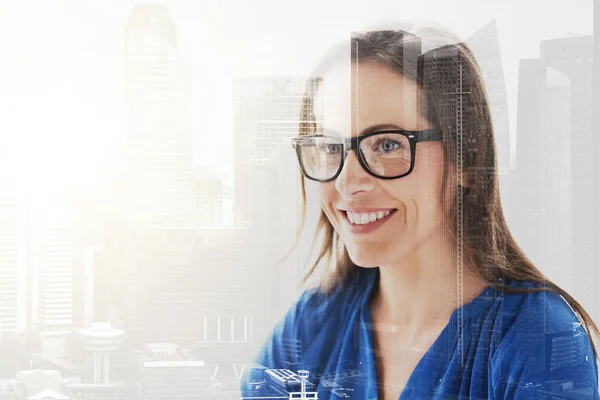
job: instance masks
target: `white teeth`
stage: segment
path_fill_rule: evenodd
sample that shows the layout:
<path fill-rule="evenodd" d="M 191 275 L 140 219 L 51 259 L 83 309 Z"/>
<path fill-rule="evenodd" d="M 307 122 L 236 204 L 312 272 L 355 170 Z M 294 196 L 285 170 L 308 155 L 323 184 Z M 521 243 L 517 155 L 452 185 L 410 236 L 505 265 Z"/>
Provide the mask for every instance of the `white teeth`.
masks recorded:
<path fill-rule="evenodd" d="M 367 213 L 354 213 L 347 211 L 346 213 L 350 222 L 353 224 L 367 224 L 373 222 L 377 220 L 385 217 L 391 213 L 391 210 L 385 210 L 387 211 L 382 211 Z"/>
<path fill-rule="evenodd" d="M 359 214 L 360 216 L 360 222 L 361 224 L 365 224 L 369 222 L 369 214 Z"/>

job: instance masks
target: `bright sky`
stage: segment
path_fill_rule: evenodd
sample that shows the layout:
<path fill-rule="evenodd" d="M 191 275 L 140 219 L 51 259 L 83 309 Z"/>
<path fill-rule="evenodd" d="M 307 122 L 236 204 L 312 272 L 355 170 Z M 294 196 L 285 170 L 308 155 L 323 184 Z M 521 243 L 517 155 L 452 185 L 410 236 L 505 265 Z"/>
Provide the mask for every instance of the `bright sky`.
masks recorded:
<path fill-rule="evenodd" d="M 196 140 L 209 145 L 195 147 L 198 162 L 211 163 L 215 171 L 223 177 L 231 174 L 233 157 L 232 82 L 236 76 L 307 75 L 316 59 L 333 41 L 346 38 L 349 31 L 380 21 L 407 19 L 414 17 L 430 19 L 448 27 L 465 38 L 495 18 L 498 27 L 508 95 L 511 136 L 514 141 L 518 68 L 519 59 L 539 56 L 539 40 L 563 37 L 568 33 L 592 34 L 593 30 L 592 10 L 593 0 L 437 0 L 408 1 L 308 0 L 283 1 L 277 0 L 164 0 L 178 28 L 181 54 L 193 64 L 195 104 L 194 124 Z M 32 171 L 68 174 L 73 165 L 95 165 L 97 170 L 109 168 L 111 164 L 101 160 L 103 152 L 122 133 L 121 120 L 123 113 L 123 48 L 124 26 L 132 6 L 140 1 L 124 0 L 1 0 L 0 5 L 0 51 L 3 61 L 0 65 L 0 134 L 22 149 L 12 153 L 15 158 L 38 160 Z"/>

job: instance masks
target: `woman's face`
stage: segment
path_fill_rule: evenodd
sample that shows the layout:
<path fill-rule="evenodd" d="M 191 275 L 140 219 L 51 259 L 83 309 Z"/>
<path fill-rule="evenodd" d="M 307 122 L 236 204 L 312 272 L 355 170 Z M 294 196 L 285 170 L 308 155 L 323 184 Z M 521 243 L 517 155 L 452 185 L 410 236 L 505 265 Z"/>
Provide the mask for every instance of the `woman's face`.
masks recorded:
<path fill-rule="evenodd" d="M 414 170 L 408 175 L 398 179 L 386 180 L 375 178 L 362 168 L 354 151 L 349 151 L 342 170 L 335 180 L 324 183 L 308 181 L 310 185 L 317 185 L 322 208 L 345 245 L 353 262 L 360 266 L 371 267 L 394 264 L 416 251 L 425 243 L 431 243 L 433 233 L 443 231 L 443 210 L 440 197 L 444 160 L 443 146 L 438 142 L 421 142 L 416 145 Z M 417 88 L 415 83 L 404 79 L 401 75 L 386 67 L 367 64 L 357 64 L 352 69 L 339 66 L 331 69 L 323 78 L 323 86 L 315 101 L 315 115 L 325 129 L 336 131 L 343 136 L 361 136 L 365 131 L 374 126 L 384 125 L 389 129 L 420 130 L 431 128 L 430 124 L 417 114 Z M 355 224 L 357 220 L 363 222 L 374 213 L 377 218 L 390 212 L 380 220 L 364 224 Z"/>

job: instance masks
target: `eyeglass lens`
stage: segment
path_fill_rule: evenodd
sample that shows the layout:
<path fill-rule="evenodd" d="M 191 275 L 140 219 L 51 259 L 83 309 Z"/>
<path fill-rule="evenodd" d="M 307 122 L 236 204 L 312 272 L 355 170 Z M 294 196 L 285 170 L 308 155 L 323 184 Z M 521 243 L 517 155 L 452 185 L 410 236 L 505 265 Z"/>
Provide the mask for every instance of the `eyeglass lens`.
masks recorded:
<path fill-rule="evenodd" d="M 397 133 L 382 133 L 366 137 L 360 143 L 359 147 L 360 155 L 370 172 L 381 177 L 396 177 L 405 174 L 409 171 L 411 163 L 411 152 L 409 140 L 405 135 Z M 299 154 L 306 174 L 316 180 L 325 180 L 333 178 L 338 171 L 344 159 L 344 146 L 342 140 L 329 137 L 313 137 L 299 144 Z"/>

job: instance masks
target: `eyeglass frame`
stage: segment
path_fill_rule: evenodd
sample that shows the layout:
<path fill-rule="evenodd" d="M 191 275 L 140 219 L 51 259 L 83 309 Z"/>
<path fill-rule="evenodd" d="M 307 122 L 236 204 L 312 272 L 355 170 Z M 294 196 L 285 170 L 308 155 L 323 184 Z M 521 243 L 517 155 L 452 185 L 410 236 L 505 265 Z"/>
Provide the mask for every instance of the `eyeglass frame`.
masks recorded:
<path fill-rule="evenodd" d="M 413 171 L 416 157 L 416 144 L 420 142 L 433 141 L 443 141 L 442 132 L 438 129 L 428 129 L 419 131 L 401 130 L 384 130 L 376 131 L 360 136 L 346 138 L 335 135 L 320 134 L 312 135 L 303 135 L 292 138 L 292 146 L 295 150 L 302 173 L 308 179 L 313 181 L 325 183 L 337 179 L 342 170 L 349 151 L 354 150 L 361 166 L 368 174 L 376 178 L 388 180 L 397 179 L 407 176 Z M 363 155 L 359 150 L 360 143 L 365 139 L 378 134 L 402 134 L 408 139 L 411 153 L 411 160 L 409 169 L 406 173 L 396 176 L 390 177 L 380 176 L 371 171 Z M 317 179 L 308 175 L 304 166 L 300 152 L 300 144 L 308 138 L 315 138 L 317 137 L 334 138 L 341 141 L 344 151 L 337 171 L 332 178 L 324 179 Z"/>

